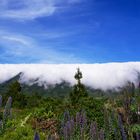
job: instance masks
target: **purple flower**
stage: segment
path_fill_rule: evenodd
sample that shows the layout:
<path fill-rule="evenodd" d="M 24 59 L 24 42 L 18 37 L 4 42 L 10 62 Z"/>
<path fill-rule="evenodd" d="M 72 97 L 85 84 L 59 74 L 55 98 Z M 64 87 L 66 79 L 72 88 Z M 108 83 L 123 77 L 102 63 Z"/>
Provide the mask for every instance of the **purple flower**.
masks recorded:
<path fill-rule="evenodd" d="M 74 125 L 75 127 L 74 122 L 74 120 L 72 119 L 68 121 L 67 121 L 64 126 L 63 129 L 64 138 L 67 139 L 71 137 L 73 135 L 74 131 Z"/>
<path fill-rule="evenodd" d="M 94 140 L 98 139 L 98 132 L 97 123 L 95 122 L 93 123 L 91 123 L 90 128 L 90 133 L 89 131 L 90 135 L 90 140 Z"/>
<path fill-rule="evenodd" d="M 80 133 L 81 137 L 80 135 L 81 139 L 81 140 L 84 139 L 84 135 L 86 127 L 87 121 L 86 115 L 85 111 L 81 111 L 80 116 Z"/>
<path fill-rule="evenodd" d="M 3 117 L 4 121 L 9 117 L 11 117 L 11 109 L 12 101 L 12 97 L 9 97 L 5 106 L 4 112 L 3 113 Z"/>
<path fill-rule="evenodd" d="M 83 129 L 86 125 L 87 121 L 86 116 L 86 114 L 83 110 L 81 113 L 80 120 L 80 124 Z"/>
<path fill-rule="evenodd" d="M 125 131 L 123 125 L 122 119 L 120 115 L 119 115 L 118 119 L 118 123 L 120 130 L 122 138 L 122 140 L 127 140 Z"/>
<path fill-rule="evenodd" d="M 80 128 L 84 128 L 86 126 L 87 122 L 86 114 L 85 111 L 80 111 L 82 112 L 77 112 L 76 115 L 76 125 L 77 127 L 80 126 Z"/>
<path fill-rule="evenodd" d="M 84 140 L 84 128 L 81 128 L 80 131 L 80 139 L 83 140 Z"/>
<path fill-rule="evenodd" d="M 71 123 L 71 125 L 74 131 L 75 124 L 73 116 L 70 121 Z"/>
<path fill-rule="evenodd" d="M 67 126 L 64 126 L 63 129 L 63 134 L 64 140 L 67 140 L 68 138 L 68 131 Z"/>
<path fill-rule="evenodd" d="M 64 114 L 64 122 L 66 122 L 70 120 L 70 116 L 69 111 L 65 111 Z"/>
<path fill-rule="evenodd" d="M 61 123 L 61 129 L 60 133 L 63 137 L 64 136 L 65 139 L 69 138 L 68 137 L 68 133 L 71 133 L 68 131 L 72 129 L 71 128 L 70 120 L 71 122 L 70 117 L 69 111 L 65 111 L 64 114 L 64 118 L 62 122 Z"/>
<path fill-rule="evenodd" d="M 136 140 L 140 140 L 139 134 L 137 132 L 136 136 Z"/>
<path fill-rule="evenodd" d="M 0 108 L 2 105 L 2 96 L 0 94 Z"/>
<path fill-rule="evenodd" d="M 78 127 L 80 125 L 81 117 L 80 113 L 78 111 L 76 114 L 76 126 Z"/>
<path fill-rule="evenodd" d="M 99 135 L 99 140 L 104 140 L 104 131 L 102 130 L 100 130 Z"/>
<path fill-rule="evenodd" d="M 69 120 L 66 124 L 67 132 L 69 136 L 70 136 L 70 135 L 72 131 L 71 122 Z"/>
<path fill-rule="evenodd" d="M 34 140 L 40 140 L 39 134 L 36 132 L 34 136 Z"/>

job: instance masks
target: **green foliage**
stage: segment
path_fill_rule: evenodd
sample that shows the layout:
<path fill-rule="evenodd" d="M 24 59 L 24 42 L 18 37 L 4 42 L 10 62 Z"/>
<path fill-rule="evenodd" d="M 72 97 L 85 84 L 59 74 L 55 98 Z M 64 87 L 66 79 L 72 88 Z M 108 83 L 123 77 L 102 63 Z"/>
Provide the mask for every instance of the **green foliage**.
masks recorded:
<path fill-rule="evenodd" d="M 57 132 L 60 128 L 61 124 L 61 120 L 63 120 L 63 113 L 67 110 L 68 110 L 71 116 L 75 116 L 77 112 L 82 111 L 80 110 L 85 110 L 87 116 L 88 122 L 97 122 L 99 130 L 103 128 L 104 128 L 105 132 L 106 139 L 104 140 L 110 140 L 114 139 L 115 140 L 115 137 L 121 139 L 120 131 L 118 125 L 117 117 L 116 115 L 112 115 L 112 111 L 110 111 L 116 109 L 114 108 L 113 107 L 114 103 L 113 102 L 109 102 L 109 99 L 105 98 L 98 98 L 87 96 L 89 97 L 81 97 L 76 105 L 72 105 L 70 99 L 66 98 L 62 100 L 58 98 L 39 98 L 39 96 L 38 95 L 34 95 L 33 100 L 37 99 L 38 98 L 40 104 L 38 106 L 38 102 L 34 107 L 26 109 L 13 109 L 13 119 L 7 121 L 5 126 L 5 130 L 2 134 L 0 140 L 11 140 L 11 137 L 13 140 L 17 140 L 19 139 L 24 140 L 28 140 L 33 139 L 34 134 L 35 130 L 33 128 L 31 121 L 32 119 L 37 118 L 41 120 L 46 120 L 50 119 L 55 120 L 59 123 L 58 127 L 56 130 Z M 42 140 L 46 138 L 46 137 L 50 132 L 48 129 L 46 134 L 46 131 L 41 131 L 39 132 L 41 139 Z M 139 133 L 139 125 L 131 125 L 131 131 L 129 132 Z M 107 111 L 107 113 L 105 113 L 105 106 L 108 102 L 110 103 L 110 107 Z M 134 113 L 137 106 L 137 104 L 132 104 L 131 109 Z M 86 133 L 84 134 L 85 140 L 90 138 L 89 137 Z M 79 130 L 77 130 L 77 135 L 76 133 L 77 138 L 78 138 L 80 134 L 78 134 Z M 31 100 L 27 100 L 28 102 Z M 118 100 L 117 98 L 116 101 Z"/>
<path fill-rule="evenodd" d="M 8 90 L 6 94 L 7 96 L 6 97 L 12 96 L 10 97 L 14 98 L 14 100 L 18 100 L 21 92 L 21 87 L 19 82 L 17 81 L 14 82 L 9 85 L 9 86 Z"/>
<path fill-rule="evenodd" d="M 132 132 L 140 134 L 140 124 L 136 124 L 134 125 L 133 125 L 131 129 L 132 129 Z"/>
<path fill-rule="evenodd" d="M 81 106 L 80 108 L 85 110 L 87 112 L 87 116 L 90 120 L 95 121 L 98 123 L 99 127 L 102 127 L 104 124 L 104 104 L 106 99 L 101 98 L 103 99 L 97 98 L 97 99 L 93 97 L 85 97 L 87 98 L 82 98 L 79 102 L 79 103 Z"/>
<path fill-rule="evenodd" d="M 86 91 L 85 87 L 81 82 L 82 77 L 82 73 L 81 73 L 79 68 L 78 67 L 77 72 L 75 75 L 75 79 L 77 80 L 77 84 L 74 85 L 73 90 L 70 94 L 70 97 L 72 104 L 78 103 L 79 99 L 83 97 L 87 97 L 88 95 L 87 91 Z"/>
<path fill-rule="evenodd" d="M 33 139 L 34 132 L 31 127 L 30 125 L 26 125 L 26 127 L 19 127 L 14 129 L 10 131 L 9 129 L 9 132 L 5 135 L 3 135 L 2 139 L 0 137 L 0 140 L 31 140 Z"/>
<path fill-rule="evenodd" d="M 36 131 L 38 131 L 41 138 L 41 140 L 45 140 L 49 134 L 56 134 L 61 135 L 60 132 L 62 126 L 62 122 L 64 122 L 64 112 L 68 111 L 71 117 L 69 118 L 73 119 L 72 116 L 75 117 L 78 112 L 85 111 L 87 118 L 87 125 L 85 133 L 83 134 L 84 140 L 90 139 L 89 132 L 91 122 L 96 122 L 98 127 L 98 138 L 99 136 L 99 130 L 104 130 L 105 134 L 105 140 L 121 140 L 122 138 L 120 131 L 121 131 L 118 124 L 118 114 L 122 116 L 122 125 L 125 129 L 127 136 L 129 140 L 133 140 L 133 134 L 140 134 L 140 118 L 138 115 L 138 108 L 140 105 L 140 97 L 135 92 L 135 87 L 133 83 L 129 83 L 129 84 L 125 89 L 125 94 L 120 96 L 116 96 L 116 98 L 106 98 L 102 96 L 94 97 L 88 96 L 85 86 L 81 82 L 82 74 L 78 68 L 75 77 L 77 83 L 73 86 L 73 90 L 70 94 L 70 98 L 66 97 L 60 98 L 48 97 L 44 97 L 40 95 L 40 93 L 35 92 L 30 95 L 23 93 L 22 92 L 20 83 L 16 81 L 11 84 L 6 94 L 3 99 L 4 105 L 7 101 L 7 97 L 11 96 L 13 97 L 12 114 L 12 119 L 7 119 L 4 125 L 4 129 L 0 127 L 0 140 L 32 140 Z M 81 132 L 79 128 L 75 130 L 74 139 L 76 140 L 80 138 Z M 0 120 L 4 119 L 3 118 L 3 112 L 4 108 L 2 106 L 0 109 Z M 49 124 L 53 122 L 57 124 Z M 62 135 L 62 139 L 64 139 Z"/>
<path fill-rule="evenodd" d="M 48 112 L 45 107 L 44 109 L 42 106 L 42 108 L 38 108 L 34 111 L 33 116 L 36 118 L 42 118 L 46 119 L 55 118 L 56 116 L 54 112 L 50 110 Z"/>
<path fill-rule="evenodd" d="M 5 101 L 7 97 L 11 96 L 13 99 L 13 106 L 15 106 L 19 108 L 24 108 L 27 104 L 27 98 L 26 97 L 21 91 L 22 88 L 19 82 L 17 81 L 13 81 L 15 82 L 11 83 L 8 89 L 8 90 L 4 96 Z"/>
<path fill-rule="evenodd" d="M 13 93 L 17 94 L 17 93 L 21 92 L 21 87 L 19 82 L 17 81 L 16 81 L 12 83 L 9 88 L 9 93 L 13 94 Z"/>

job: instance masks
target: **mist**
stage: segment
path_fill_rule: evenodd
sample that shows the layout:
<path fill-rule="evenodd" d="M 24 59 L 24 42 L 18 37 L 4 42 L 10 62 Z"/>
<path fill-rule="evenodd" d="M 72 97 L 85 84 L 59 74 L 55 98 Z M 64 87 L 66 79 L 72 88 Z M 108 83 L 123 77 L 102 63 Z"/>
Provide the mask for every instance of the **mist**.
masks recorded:
<path fill-rule="evenodd" d="M 117 63 L 87 64 L 0 64 L 0 83 L 2 83 L 10 79 L 20 73 L 21 73 L 20 78 L 20 82 L 23 83 L 30 85 L 36 83 L 40 86 L 44 86 L 46 89 L 48 84 L 53 84 L 60 83 L 63 81 L 69 82 L 72 86 L 76 82 L 74 78 L 75 73 L 77 68 L 81 68 L 80 69 L 83 75 L 82 83 L 93 88 L 97 89 L 99 88 L 103 90 L 112 89 L 124 86 L 128 81 L 133 82 L 137 85 L 139 81 L 138 80 L 138 75 L 140 72 L 140 62 L 127 62 L 125 63 Z"/>

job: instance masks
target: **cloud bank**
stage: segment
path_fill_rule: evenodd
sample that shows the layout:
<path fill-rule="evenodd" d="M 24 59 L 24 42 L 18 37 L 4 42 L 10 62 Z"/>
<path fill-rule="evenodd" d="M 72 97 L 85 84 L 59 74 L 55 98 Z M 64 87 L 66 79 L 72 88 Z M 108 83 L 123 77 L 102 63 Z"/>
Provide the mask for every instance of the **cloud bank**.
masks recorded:
<path fill-rule="evenodd" d="M 138 73 L 140 73 L 140 62 L 128 62 L 126 63 L 114 63 L 94 64 L 0 64 L 0 83 L 2 83 L 6 81 L 15 76 L 21 72 L 22 72 L 20 79 L 21 82 L 24 83 L 31 85 L 31 84 L 36 83 L 41 86 L 47 86 L 47 84 L 53 84 L 60 83 L 64 80 L 71 83 L 73 85 L 75 82 L 74 75 L 78 67 L 80 68 L 83 74 L 83 77 L 82 82 L 86 85 L 97 89 L 98 88 L 105 90 L 124 86 L 128 81 L 134 82 L 136 85 L 138 82 Z"/>

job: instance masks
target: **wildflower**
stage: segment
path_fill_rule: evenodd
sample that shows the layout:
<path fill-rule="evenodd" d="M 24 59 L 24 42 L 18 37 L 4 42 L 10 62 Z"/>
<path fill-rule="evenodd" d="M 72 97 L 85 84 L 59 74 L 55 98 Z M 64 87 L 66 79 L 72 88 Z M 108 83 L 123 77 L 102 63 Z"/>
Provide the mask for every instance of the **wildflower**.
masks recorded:
<path fill-rule="evenodd" d="M 4 121 L 9 117 L 11 117 L 11 109 L 12 101 L 12 97 L 9 97 L 5 106 L 4 112 L 3 113 L 3 117 Z"/>
<path fill-rule="evenodd" d="M 90 140 L 97 140 L 98 138 L 98 134 L 97 123 L 95 122 L 93 123 L 91 123 L 90 128 L 90 133 L 89 131 L 90 135 Z"/>
<path fill-rule="evenodd" d="M 121 116 L 119 115 L 118 121 L 120 121 L 118 123 L 119 125 L 122 138 L 122 140 L 127 140 L 125 131 L 123 125 Z"/>
<path fill-rule="evenodd" d="M 83 129 L 86 125 L 87 121 L 86 116 L 86 114 L 83 110 L 81 113 L 80 120 L 80 124 Z"/>
<path fill-rule="evenodd" d="M 40 140 L 39 134 L 36 132 L 34 136 L 34 140 Z"/>
<path fill-rule="evenodd" d="M 140 140 L 139 134 L 137 132 L 136 136 L 136 140 Z"/>
<path fill-rule="evenodd" d="M 99 135 L 99 140 L 104 140 L 104 131 L 102 130 L 100 130 Z"/>
<path fill-rule="evenodd" d="M 78 127 L 80 123 L 80 122 L 81 118 L 80 120 L 81 117 L 79 112 L 77 112 L 76 115 L 76 126 Z"/>
<path fill-rule="evenodd" d="M 0 108 L 2 105 L 2 96 L 0 94 Z"/>
<path fill-rule="evenodd" d="M 66 122 L 70 120 L 70 116 L 69 111 L 65 111 L 64 114 L 64 122 Z"/>
<path fill-rule="evenodd" d="M 63 132 L 64 140 L 67 140 L 68 138 L 68 131 L 67 126 L 64 126 L 63 128 Z"/>

